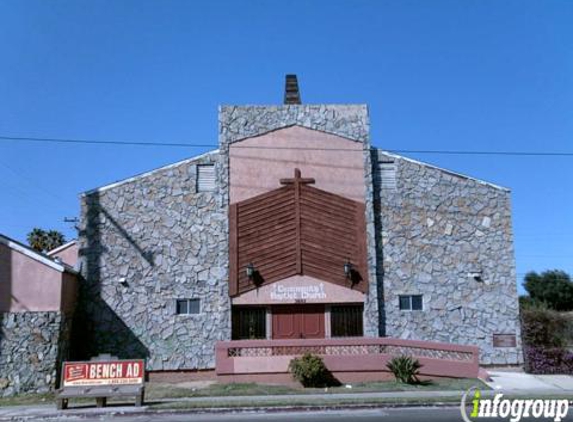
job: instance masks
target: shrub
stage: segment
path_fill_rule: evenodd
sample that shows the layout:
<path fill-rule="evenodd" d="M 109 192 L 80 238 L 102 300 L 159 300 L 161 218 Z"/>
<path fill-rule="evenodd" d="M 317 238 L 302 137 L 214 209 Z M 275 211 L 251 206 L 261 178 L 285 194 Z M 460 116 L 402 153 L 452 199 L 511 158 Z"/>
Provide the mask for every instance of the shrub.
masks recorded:
<path fill-rule="evenodd" d="M 541 308 L 531 308 L 521 310 L 522 328 L 522 338 L 525 345 L 532 346 L 538 346 L 548 348 L 556 348 L 563 347 L 568 340 L 567 335 L 569 321 L 564 315 L 557 312 Z"/>
<path fill-rule="evenodd" d="M 567 345 L 571 343 L 573 326 L 569 317 L 565 314 L 546 309 L 537 307 L 521 310 L 522 335 L 524 350 L 524 360 L 526 372 L 537 374 L 573 374 L 573 354 L 567 350 Z"/>
<path fill-rule="evenodd" d="M 397 357 L 392 358 L 387 364 L 388 369 L 393 373 L 397 381 L 408 384 L 412 384 L 419 383 L 418 374 L 419 376 L 419 370 L 422 366 L 418 360 L 411 357 L 402 355 Z"/>
<path fill-rule="evenodd" d="M 524 347 L 525 363 L 525 368 L 526 372 L 534 374 L 573 374 L 573 353 L 569 352 L 563 348 L 553 348 L 531 347 Z"/>
<path fill-rule="evenodd" d="M 321 357 L 310 353 L 305 353 L 302 357 L 292 359 L 289 365 L 289 369 L 294 379 L 300 382 L 305 387 L 326 387 L 340 385 L 340 383 L 333 377 L 332 373 L 328 370 Z"/>

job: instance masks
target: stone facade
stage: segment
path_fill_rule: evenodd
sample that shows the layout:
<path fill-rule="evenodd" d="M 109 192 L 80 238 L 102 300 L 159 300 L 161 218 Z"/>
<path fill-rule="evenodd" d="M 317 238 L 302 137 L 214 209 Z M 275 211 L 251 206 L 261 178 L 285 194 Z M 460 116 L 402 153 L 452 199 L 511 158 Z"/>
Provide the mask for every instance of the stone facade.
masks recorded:
<path fill-rule="evenodd" d="M 283 105 L 279 106 L 221 106 L 219 110 L 219 139 L 222 153 L 225 145 L 250 137 L 257 136 L 270 131 L 296 125 L 337 135 L 367 144 L 369 143 L 369 120 L 368 109 L 366 105 Z"/>
<path fill-rule="evenodd" d="M 379 271 L 383 276 L 385 335 L 400 338 L 438 341 L 480 346 L 481 364 L 522 364 L 518 299 L 516 285 L 510 201 L 510 192 L 506 189 L 400 157 L 380 152 L 374 155 L 379 161 L 394 162 L 396 170 L 396 189 L 376 187 L 375 199 L 379 219 L 377 226 L 379 237 Z M 399 311 L 398 296 L 413 294 L 423 294 L 423 311 Z M 493 347 L 493 334 L 516 334 L 517 347 Z M 471 276 L 470 272 L 480 272 L 480 281 Z"/>
<path fill-rule="evenodd" d="M 228 149 L 230 144 L 246 138 L 258 136 L 279 129 L 295 125 L 340 136 L 363 144 L 364 180 L 366 188 L 365 205 L 367 237 L 369 290 L 364 306 L 364 336 L 378 336 L 380 332 L 380 314 L 379 309 L 381 297 L 378 293 L 376 247 L 373 200 L 373 183 L 369 133 L 370 127 L 368 109 L 367 105 L 285 105 L 281 106 L 221 106 L 219 112 L 219 143 L 222 156 L 226 157 L 223 175 L 225 179 L 224 185 L 228 187 L 229 173 Z"/>
<path fill-rule="evenodd" d="M 227 205 L 223 199 L 224 185 L 219 177 L 214 192 L 196 192 L 197 164 L 214 164 L 217 176 L 222 174 L 221 156 L 216 152 L 190 160 L 184 161 L 126 181 L 84 194 L 81 199 L 80 259 L 85 280 L 81 284 L 80 307 L 84 338 L 80 343 L 87 346 L 81 353 L 85 358 L 106 352 L 121 358 L 146 358 L 148 370 L 206 369 L 214 367 L 214 346 L 216 341 L 230 339 L 230 300 L 228 294 L 228 232 Z M 200 314 L 176 315 L 176 299 L 200 299 Z"/>
<path fill-rule="evenodd" d="M 83 276 L 79 307 L 83 358 L 106 352 L 121 358 L 146 358 L 148 370 L 212 369 L 215 365 L 215 342 L 231 339 L 231 304 L 228 289 L 229 242 L 228 235 L 229 179 L 229 147 L 232 143 L 295 125 L 340 136 L 363 145 L 369 290 L 364 305 L 364 334 L 371 337 L 382 336 L 439 341 L 480 346 L 482 364 L 514 364 L 522 362 L 511 226 L 511 214 L 508 190 L 417 162 L 370 149 L 368 108 L 362 105 L 287 105 L 282 106 L 223 106 L 219 114 L 219 150 L 84 194 L 81 199 L 80 259 Z M 196 192 L 196 176 L 198 164 L 215 164 L 217 186 L 213 192 Z M 396 189 L 381 188 L 376 174 L 379 160 L 394 161 L 396 168 Z M 399 311 L 398 296 L 421 293 L 424 299 L 424 311 Z M 176 299 L 200 299 L 200 314 L 178 315 L 175 309 Z M 493 346 L 493 334 L 515 334 L 518 347 L 498 348 Z M 480 272 L 481 281 L 468 276 L 469 272 Z"/>
<path fill-rule="evenodd" d="M 27 392 L 45 393 L 54 389 L 59 375 L 59 366 L 62 359 L 67 358 L 70 334 L 71 320 L 66 314 L 54 311 L 48 312 L 0 313 L 0 396 L 7 396 Z"/>

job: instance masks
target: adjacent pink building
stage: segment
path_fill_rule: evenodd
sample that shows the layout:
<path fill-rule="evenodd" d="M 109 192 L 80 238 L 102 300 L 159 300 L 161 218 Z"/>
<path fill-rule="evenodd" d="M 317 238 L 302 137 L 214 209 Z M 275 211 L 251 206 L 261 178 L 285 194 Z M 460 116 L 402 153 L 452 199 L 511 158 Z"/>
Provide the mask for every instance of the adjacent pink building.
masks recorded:
<path fill-rule="evenodd" d="M 62 259 L 54 259 L 50 254 L 44 255 L 6 236 L 0 235 L 0 369 L 0 396 L 5 396 L 25 391 L 47 391 L 55 386 L 58 373 L 58 365 L 67 355 L 71 325 L 77 291 L 77 271 L 68 263 L 75 263 L 74 253 L 78 255 L 73 241 L 60 248 Z"/>

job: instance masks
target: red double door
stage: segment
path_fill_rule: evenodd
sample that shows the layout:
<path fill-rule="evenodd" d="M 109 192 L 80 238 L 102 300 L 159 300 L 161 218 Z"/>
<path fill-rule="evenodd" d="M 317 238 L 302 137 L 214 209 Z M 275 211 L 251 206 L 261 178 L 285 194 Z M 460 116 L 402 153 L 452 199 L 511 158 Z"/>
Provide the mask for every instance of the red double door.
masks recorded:
<path fill-rule="evenodd" d="M 272 307 L 272 339 L 304 339 L 325 338 L 324 311 L 324 305 L 281 305 Z"/>

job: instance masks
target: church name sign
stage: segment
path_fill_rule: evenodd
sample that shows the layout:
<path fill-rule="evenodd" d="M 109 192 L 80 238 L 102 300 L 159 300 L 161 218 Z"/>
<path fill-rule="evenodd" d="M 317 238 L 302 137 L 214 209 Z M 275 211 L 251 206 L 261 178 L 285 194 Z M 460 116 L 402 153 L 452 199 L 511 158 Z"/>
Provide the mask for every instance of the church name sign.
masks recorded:
<path fill-rule="evenodd" d="M 295 301 L 302 302 L 308 300 L 319 300 L 327 298 L 323 283 L 316 285 L 286 286 L 279 283 L 272 284 L 272 289 L 270 293 L 271 300 L 276 301 Z"/>

